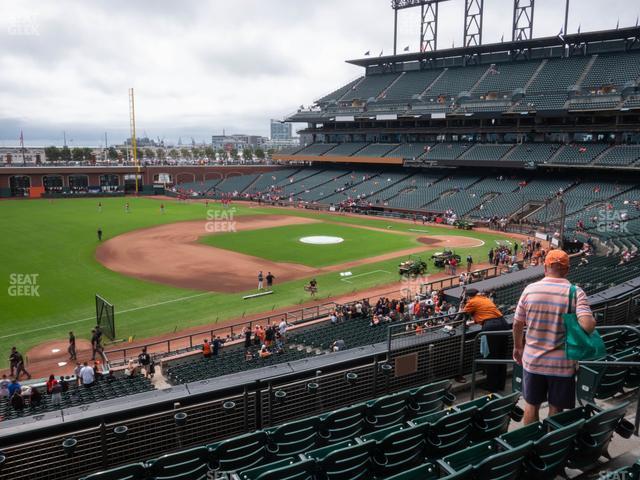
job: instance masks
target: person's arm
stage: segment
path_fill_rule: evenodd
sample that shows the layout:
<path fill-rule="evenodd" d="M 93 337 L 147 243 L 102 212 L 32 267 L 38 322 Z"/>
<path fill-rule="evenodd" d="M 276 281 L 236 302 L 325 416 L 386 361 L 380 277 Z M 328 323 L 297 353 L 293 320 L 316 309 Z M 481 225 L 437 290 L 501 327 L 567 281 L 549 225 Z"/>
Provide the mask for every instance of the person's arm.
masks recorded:
<path fill-rule="evenodd" d="M 522 365 L 522 357 L 524 349 L 524 329 L 526 325 L 526 293 L 523 292 L 519 300 L 513 320 L 513 328 L 512 326 L 514 350 L 513 351 L 513 358 L 517 364 Z"/>
<path fill-rule="evenodd" d="M 585 293 L 580 287 L 576 287 L 576 314 L 580 325 L 586 333 L 591 334 L 595 330 L 596 322 L 594 318 Z"/>

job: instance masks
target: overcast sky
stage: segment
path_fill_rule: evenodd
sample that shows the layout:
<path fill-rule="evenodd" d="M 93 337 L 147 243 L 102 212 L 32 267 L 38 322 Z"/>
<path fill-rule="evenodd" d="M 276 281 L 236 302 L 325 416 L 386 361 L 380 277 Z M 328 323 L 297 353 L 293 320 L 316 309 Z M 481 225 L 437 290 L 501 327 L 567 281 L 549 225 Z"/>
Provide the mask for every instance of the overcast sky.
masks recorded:
<path fill-rule="evenodd" d="M 138 135 L 186 141 L 210 139 L 210 135 L 225 132 L 268 135 L 269 118 L 281 118 L 362 74 L 362 70 L 344 63 L 345 59 L 361 57 L 368 50 L 374 55 L 391 53 L 393 18 L 389 0 L 178 0 L 0 0 L 0 146 L 15 145 L 22 129 L 29 145 L 61 143 L 64 130 L 71 145 L 101 145 L 106 130 L 110 142 L 120 142 L 128 136 L 128 87 L 135 87 Z M 639 0 L 572 0 L 569 32 L 615 28 L 618 18 L 621 26 L 633 26 L 640 11 Z M 510 38 L 513 0 L 487 0 L 485 12 L 484 41 L 488 43 Z M 439 43 L 441 48 L 462 44 L 464 0 L 452 0 L 441 5 Z M 558 35 L 564 19 L 564 0 L 536 0 L 534 36 Z M 417 10 L 401 12 L 399 49 L 418 50 L 419 14 Z"/>

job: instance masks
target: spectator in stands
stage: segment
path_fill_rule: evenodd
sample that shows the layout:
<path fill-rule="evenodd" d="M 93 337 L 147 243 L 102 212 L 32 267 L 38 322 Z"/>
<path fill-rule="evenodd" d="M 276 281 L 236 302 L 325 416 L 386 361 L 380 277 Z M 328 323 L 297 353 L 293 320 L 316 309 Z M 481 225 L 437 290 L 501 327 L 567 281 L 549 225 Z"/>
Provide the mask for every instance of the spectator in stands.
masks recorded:
<path fill-rule="evenodd" d="M 466 292 L 466 300 L 462 312 L 470 316 L 476 324 L 480 325 L 484 332 L 508 330 L 508 325 L 504 319 L 501 312 L 496 306 L 493 301 L 484 295 L 480 294 L 477 289 L 468 289 Z M 506 364 L 501 365 L 486 365 L 487 380 L 486 387 L 490 392 L 496 392 L 504 390 L 506 378 Z M 508 340 L 507 336 L 487 335 L 488 353 L 487 358 L 492 359 L 506 359 L 508 351 Z"/>
<path fill-rule="evenodd" d="M 524 368 L 523 387 L 523 396 L 526 403 L 525 410 L 524 423 L 528 424 L 538 421 L 540 404 L 549 401 L 549 416 L 553 415 L 565 409 L 575 408 L 575 362 L 566 359 L 564 350 L 565 332 L 562 315 L 568 310 L 568 302 L 571 284 L 567 279 L 570 263 L 568 254 L 562 250 L 552 250 L 547 255 L 544 262 L 545 278 L 527 286 L 520 297 L 514 317 L 513 330 L 514 349 L 513 359 Z M 591 333 L 596 325 L 585 293 L 580 287 L 576 287 L 575 311 L 580 325 L 587 333 Z"/>
<path fill-rule="evenodd" d="M 13 409 L 19 412 L 21 412 L 24 408 L 24 400 L 22 396 L 21 388 L 17 388 L 11 395 L 10 399 L 10 403 Z"/>
<path fill-rule="evenodd" d="M 32 386 L 30 390 L 30 406 L 31 408 L 35 408 L 40 406 L 42 402 L 42 396 L 39 390 L 34 386 Z"/>
<path fill-rule="evenodd" d="M 467 273 L 470 273 L 473 263 L 473 258 L 471 254 L 469 254 L 466 259 L 467 265 Z"/>
<path fill-rule="evenodd" d="M 288 326 L 288 325 L 285 319 L 283 318 L 278 326 L 279 334 L 283 342 L 286 342 L 286 334 Z"/>
<path fill-rule="evenodd" d="M 77 362 L 74 370 L 74 374 L 76 378 L 77 385 L 79 386 L 81 383 L 81 371 L 83 367 L 81 363 L 79 362 Z"/>
<path fill-rule="evenodd" d="M 212 343 L 212 352 L 213 356 L 217 356 L 219 353 L 220 348 L 222 348 L 222 346 L 224 342 L 225 341 L 221 340 L 219 336 L 216 336 Z"/>
<path fill-rule="evenodd" d="M 55 376 L 51 375 L 48 383 L 47 384 L 47 391 L 51 397 L 51 404 L 56 407 L 61 405 L 62 401 L 62 396 L 63 390 L 62 386 L 59 382 L 55 380 Z M 49 390 L 49 385 L 52 380 L 52 377 L 54 382 Z"/>
<path fill-rule="evenodd" d="M 147 352 L 147 348 L 145 347 L 147 346 L 143 347 L 141 352 L 138 356 L 138 363 L 143 370 L 144 368 L 144 375 L 145 377 L 149 376 L 150 372 L 151 357 Z"/>
<path fill-rule="evenodd" d="M 7 398 L 9 397 L 9 388 L 10 382 L 6 374 L 2 374 L 2 380 L 0 380 L 0 399 Z"/>
<path fill-rule="evenodd" d="M 52 392 L 53 387 L 58 384 L 57 380 L 53 374 L 51 374 L 47 382 L 46 383 L 46 391 L 49 396 Z"/>
<path fill-rule="evenodd" d="M 335 352 L 344 350 L 346 349 L 346 345 L 344 341 L 345 340 L 339 339 L 335 341 L 334 341 L 331 346 L 331 350 Z"/>
<path fill-rule="evenodd" d="M 91 340 L 92 352 L 92 356 L 91 360 L 95 360 L 96 352 L 97 354 L 99 349 L 100 343 L 100 336 L 94 328 L 91 332 Z"/>
<path fill-rule="evenodd" d="M 94 383 L 95 379 L 95 372 L 93 368 L 88 365 L 88 362 L 84 362 L 82 369 L 80 371 L 80 380 L 83 386 L 88 389 L 92 387 Z"/>
<path fill-rule="evenodd" d="M 212 355 L 211 346 L 208 341 L 208 339 L 204 339 L 203 342 L 202 353 L 203 351 L 203 357 L 206 359 L 210 359 Z"/>
<path fill-rule="evenodd" d="M 268 350 L 267 346 L 263 344 L 260 351 L 260 357 L 264 359 L 269 357 L 271 356 L 271 352 Z"/>
<path fill-rule="evenodd" d="M 133 359 L 130 359 L 128 363 L 127 367 L 125 370 L 125 375 L 130 378 L 132 378 L 136 376 L 136 371 L 137 369 Z"/>
<path fill-rule="evenodd" d="M 107 382 L 112 382 L 116 380 L 115 373 L 113 370 L 114 369 L 110 369 L 107 376 L 106 377 Z"/>
<path fill-rule="evenodd" d="M 246 352 L 250 349 L 252 340 L 251 337 L 252 333 L 250 328 L 246 326 L 243 330 L 244 338 L 244 347 Z"/>

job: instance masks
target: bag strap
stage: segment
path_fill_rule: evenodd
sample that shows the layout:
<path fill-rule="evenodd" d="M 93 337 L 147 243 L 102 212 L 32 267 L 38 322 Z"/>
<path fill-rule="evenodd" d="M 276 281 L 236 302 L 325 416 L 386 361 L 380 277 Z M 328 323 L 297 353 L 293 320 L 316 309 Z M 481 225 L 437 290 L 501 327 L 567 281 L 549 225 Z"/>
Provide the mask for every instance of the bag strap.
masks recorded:
<path fill-rule="evenodd" d="M 569 292 L 568 313 L 570 314 L 575 313 L 576 307 L 575 309 L 576 301 L 576 287 L 573 283 L 570 286 Z"/>

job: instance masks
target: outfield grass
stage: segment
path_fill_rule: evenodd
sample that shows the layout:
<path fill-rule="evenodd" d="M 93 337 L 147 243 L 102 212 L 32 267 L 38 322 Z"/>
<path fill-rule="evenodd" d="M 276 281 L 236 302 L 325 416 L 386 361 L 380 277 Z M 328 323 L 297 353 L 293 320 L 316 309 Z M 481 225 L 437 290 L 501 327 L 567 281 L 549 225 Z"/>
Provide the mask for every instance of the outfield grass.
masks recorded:
<path fill-rule="evenodd" d="M 74 330 L 79 337 L 87 338 L 95 321 L 94 294 L 98 293 L 115 304 L 118 338 L 142 338 L 240 316 L 298 304 L 309 299 L 302 287 L 308 281 L 300 280 L 277 285 L 273 295 L 248 301 L 242 300 L 241 295 L 210 293 L 180 289 L 130 278 L 108 270 L 95 260 L 95 250 L 98 244 L 96 230 L 101 227 L 106 239 L 136 229 L 180 221 L 206 219 L 206 207 L 199 203 L 165 202 L 165 214 L 161 214 L 158 200 L 140 198 L 78 199 L 24 201 L 14 200 L 0 202 L 0 248 L 3 253 L 0 274 L 4 287 L 0 293 L 0 366 L 6 367 L 9 348 L 14 344 L 23 351 L 47 340 L 65 338 L 68 330 Z M 293 209 L 251 208 L 236 204 L 235 215 L 276 214 L 311 217 L 338 223 L 391 229 L 396 231 L 423 230 L 425 234 L 467 235 L 492 243 L 501 237 L 497 235 L 391 222 L 387 220 L 333 215 Z M 342 279 L 337 272 L 318 275 L 321 299 L 398 281 L 397 259 L 352 268 L 353 279 Z M 9 296 L 12 274 L 37 274 L 38 296 Z M 489 246 L 456 250 L 464 257 L 470 252 L 478 262 L 485 260 Z M 129 201 L 132 212 L 124 213 L 124 203 Z M 376 232 L 360 230 L 366 238 Z M 103 204 L 102 212 L 97 211 L 98 200 Z M 361 241 L 358 247 L 363 249 L 366 242 Z"/>
<path fill-rule="evenodd" d="M 205 244 L 278 262 L 296 263 L 314 267 L 322 267 L 375 256 L 389 252 L 412 248 L 420 245 L 413 236 L 384 232 L 324 222 L 319 223 L 295 225 L 212 235 L 200 238 Z M 300 241 L 301 237 L 323 235 L 340 237 L 344 239 L 343 243 L 322 245 L 305 244 Z"/>

